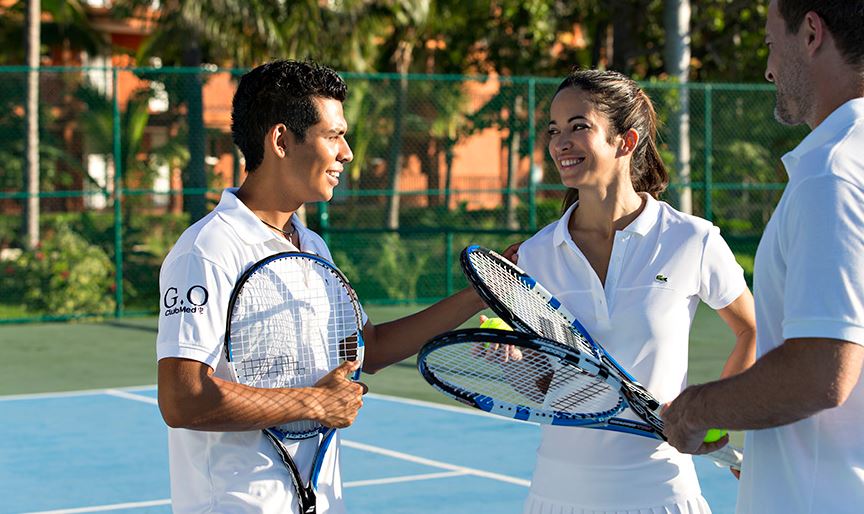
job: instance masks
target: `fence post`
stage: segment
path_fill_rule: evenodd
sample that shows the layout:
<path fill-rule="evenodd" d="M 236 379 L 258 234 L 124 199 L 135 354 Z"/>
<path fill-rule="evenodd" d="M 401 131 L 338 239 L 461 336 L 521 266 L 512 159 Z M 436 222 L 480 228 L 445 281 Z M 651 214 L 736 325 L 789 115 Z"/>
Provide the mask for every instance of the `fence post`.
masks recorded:
<path fill-rule="evenodd" d="M 529 125 L 528 136 L 529 168 L 528 184 L 529 218 L 529 226 L 532 232 L 536 230 L 536 188 L 535 165 L 536 123 L 536 82 L 534 78 L 530 78 L 528 84 L 528 121 Z"/>
<path fill-rule="evenodd" d="M 123 302 L 123 264 L 122 201 L 122 178 L 123 166 L 121 152 L 121 127 L 118 94 L 118 75 L 116 67 L 112 67 L 112 96 L 113 118 L 113 149 L 114 171 L 114 236 L 115 264 L 115 317 L 122 317 L 124 309 Z"/>
<path fill-rule="evenodd" d="M 705 131 L 704 137 L 705 141 L 705 148 L 704 189 L 704 216 L 708 221 L 713 220 L 712 203 L 713 161 L 713 126 L 712 112 L 713 108 L 712 93 L 712 88 L 711 84 L 706 84 L 704 89 Z"/>
<path fill-rule="evenodd" d="M 445 291 L 447 298 L 453 294 L 452 260 L 453 246 L 453 233 L 448 230 L 445 234 Z"/>
<path fill-rule="evenodd" d="M 330 243 L 329 224 L 329 219 L 328 202 L 318 202 L 319 224 L 322 238 L 329 247 Z"/>

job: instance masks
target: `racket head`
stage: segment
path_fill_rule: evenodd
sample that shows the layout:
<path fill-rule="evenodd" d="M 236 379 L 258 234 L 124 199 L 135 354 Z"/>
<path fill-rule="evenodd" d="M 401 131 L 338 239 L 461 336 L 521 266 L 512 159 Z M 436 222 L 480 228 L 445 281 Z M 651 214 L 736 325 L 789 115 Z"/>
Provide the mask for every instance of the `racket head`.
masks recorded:
<path fill-rule="evenodd" d="M 239 383 L 257 388 L 310 387 L 345 360 L 363 360 L 362 313 L 355 293 L 342 273 L 330 262 L 316 255 L 300 252 L 284 252 L 270 256 L 255 263 L 241 276 L 231 294 L 225 338 L 225 352 Z M 310 420 L 301 420 L 269 429 L 281 439 L 301 439 L 314 436 L 326 429 L 318 423 Z M 352 378 L 359 378 L 359 369 Z"/>
<path fill-rule="evenodd" d="M 632 395 L 649 405 L 652 410 L 659 407 L 659 403 L 599 344 L 591 336 L 587 330 L 569 310 L 550 292 L 536 280 L 507 259 L 493 251 L 478 245 L 470 245 L 463 250 L 460 261 L 464 273 L 475 289 L 493 311 L 518 330 L 549 338 L 574 347 L 585 353 L 592 354 L 621 376 L 622 380 L 634 384 Z"/>
<path fill-rule="evenodd" d="M 558 341 L 598 358 L 602 355 L 597 345 L 578 320 L 565 308 L 561 302 L 532 277 L 506 258 L 493 251 L 478 245 L 470 245 L 463 250 L 460 257 L 460 263 L 465 276 L 488 306 L 511 326 L 520 331 Z"/>
<path fill-rule="evenodd" d="M 561 426 L 585 426 L 601 423 L 615 416 L 627 406 L 626 399 L 621 395 L 621 381 L 594 357 L 552 340 L 527 333 L 490 329 L 464 329 L 441 334 L 425 344 L 418 355 L 418 370 L 427 382 L 444 394 L 469 406 L 509 418 Z M 513 349 L 519 350 L 519 358 L 513 359 Z"/>

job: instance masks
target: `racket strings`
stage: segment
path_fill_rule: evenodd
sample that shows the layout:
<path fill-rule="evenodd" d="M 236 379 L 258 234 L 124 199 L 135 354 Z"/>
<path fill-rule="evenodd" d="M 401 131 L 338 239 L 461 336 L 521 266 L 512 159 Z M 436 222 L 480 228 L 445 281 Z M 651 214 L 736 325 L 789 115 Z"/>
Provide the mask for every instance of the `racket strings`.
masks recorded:
<path fill-rule="evenodd" d="M 569 328 L 574 320 L 569 320 L 549 303 L 549 299 L 538 290 L 526 284 L 518 273 L 492 257 L 481 252 L 472 252 L 469 256 L 475 270 L 485 284 L 499 301 L 519 320 L 539 335 L 566 344 L 590 355 L 596 355 L 596 351 L 590 343 L 582 337 L 578 336 Z"/>
<path fill-rule="evenodd" d="M 553 379 L 553 383 L 548 396 L 551 401 L 549 407 L 554 411 L 583 413 L 589 411 L 591 407 L 604 406 L 613 401 L 617 405 L 620 400 L 619 394 L 604 380 L 594 375 L 589 374 L 573 366 L 565 366 L 558 370 Z"/>
<path fill-rule="evenodd" d="M 521 357 L 514 360 L 507 346 L 496 347 L 480 342 L 466 342 L 446 345 L 426 355 L 425 363 L 430 373 L 450 387 L 493 398 L 499 403 L 528 408 L 536 412 L 555 412 L 567 415 L 586 416 L 602 415 L 620 410 L 621 398 L 617 390 L 604 379 L 548 354 L 528 349 L 521 349 Z"/>
<path fill-rule="evenodd" d="M 301 258 L 280 258 L 269 262 L 248 276 L 235 301 L 230 334 L 231 359 L 240 382 L 255 387 L 311 387 L 325 375 L 344 361 L 363 358 L 358 336 L 360 329 L 359 311 L 341 279 L 328 268 L 311 259 Z M 310 420 L 304 420 L 276 427 L 289 438 L 304 438 L 317 434 L 322 425 Z"/>

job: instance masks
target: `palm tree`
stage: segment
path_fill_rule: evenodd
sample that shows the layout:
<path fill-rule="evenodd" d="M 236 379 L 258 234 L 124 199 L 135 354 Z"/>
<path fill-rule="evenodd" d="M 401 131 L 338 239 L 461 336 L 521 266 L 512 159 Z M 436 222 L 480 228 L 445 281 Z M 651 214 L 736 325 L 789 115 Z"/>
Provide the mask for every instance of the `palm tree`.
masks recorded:
<path fill-rule="evenodd" d="M 151 17 L 156 23 L 156 29 L 145 41 L 137 54 L 137 62 L 144 63 L 156 57 L 169 66 L 181 66 L 190 70 L 201 70 L 204 63 L 213 63 L 221 65 L 246 66 L 287 50 L 291 46 L 284 36 L 284 23 L 289 14 L 300 17 L 292 11 L 306 7 L 313 12 L 311 19 L 303 18 L 306 22 L 313 23 L 317 2 L 306 0 L 292 4 L 291 13 L 285 4 L 263 0 L 216 0 L 188 2 L 181 0 L 162 1 L 158 12 L 150 12 L 151 0 L 117 0 L 114 13 L 119 17 L 138 16 Z M 184 207 L 194 222 L 206 213 L 205 195 L 201 193 L 207 188 L 205 168 L 205 144 L 206 132 L 204 127 L 202 89 L 206 79 L 204 72 L 187 71 L 176 80 L 166 78 L 165 83 L 170 95 L 186 106 L 189 160 L 182 173 L 184 188 L 192 188 L 196 192 L 186 197 Z"/>
<path fill-rule="evenodd" d="M 0 10 L 0 43 L 6 50 L 0 58 L 0 63 L 24 63 L 29 67 L 25 89 L 25 128 L 24 151 L 26 166 L 26 188 L 28 195 L 23 223 L 23 231 L 26 235 L 25 245 L 33 249 L 39 242 L 40 192 L 40 170 L 43 166 L 39 155 L 45 150 L 40 148 L 39 99 L 39 70 L 42 45 L 54 48 L 59 47 L 95 53 L 106 45 L 90 25 L 84 6 L 77 0 L 69 0 L 62 2 L 48 1 L 43 4 L 40 0 L 18 0 Z M 40 17 L 44 13 L 49 14 L 50 21 L 43 24 Z M 23 39 L 26 43 L 22 49 L 20 43 Z"/>
<path fill-rule="evenodd" d="M 665 46 L 665 68 L 669 76 L 675 78 L 681 86 L 678 95 L 678 104 L 672 113 L 669 125 L 676 132 L 672 139 L 675 149 L 675 160 L 678 178 L 682 185 L 678 195 L 678 208 L 687 213 L 692 213 L 692 193 L 690 185 L 691 176 L 690 169 L 690 137 L 689 90 L 686 86 L 689 80 L 691 52 L 690 47 L 690 26 L 691 8 L 689 0 L 665 0 L 665 23 L 667 36 Z"/>
<path fill-rule="evenodd" d="M 38 119 L 39 115 L 39 75 L 40 53 L 41 5 L 40 0 L 29 0 L 27 7 L 27 64 L 29 68 L 26 93 L 26 133 L 25 144 L 27 187 L 28 198 L 26 203 L 25 218 L 27 236 L 26 241 L 26 246 L 31 249 L 35 248 L 39 241 L 39 131 Z"/>

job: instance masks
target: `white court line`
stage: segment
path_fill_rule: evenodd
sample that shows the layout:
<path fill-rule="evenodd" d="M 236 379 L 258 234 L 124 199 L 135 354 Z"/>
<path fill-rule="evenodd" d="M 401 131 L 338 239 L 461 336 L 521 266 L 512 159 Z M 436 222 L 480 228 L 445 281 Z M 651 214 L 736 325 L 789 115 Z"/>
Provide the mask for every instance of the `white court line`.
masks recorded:
<path fill-rule="evenodd" d="M 103 512 L 124 509 L 131 509 L 157 506 L 170 505 L 171 501 L 166 499 L 160 500 L 107 505 L 57 510 L 32 512 L 22 514 L 75 514 L 95 512 Z"/>
<path fill-rule="evenodd" d="M 92 389 L 90 390 L 82 390 L 62 392 L 34 393 L 29 394 L 7 395 L 0 395 L 0 401 L 9 401 L 39 399 L 46 399 L 70 397 L 81 396 L 88 396 L 105 394 L 109 391 L 114 390 L 121 390 L 119 389 Z M 125 387 L 120 389 L 127 392 L 136 391 L 147 391 L 156 389 L 155 385 Z"/>
<path fill-rule="evenodd" d="M 104 390 L 104 394 L 121 398 L 126 399 L 147 403 L 154 405 L 158 405 L 158 399 L 148 396 L 133 394 L 126 390 L 112 389 Z"/>
<path fill-rule="evenodd" d="M 404 404 L 467 415 L 484 417 L 508 423 L 535 424 L 535 423 L 518 420 L 510 418 L 506 418 L 468 407 L 455 406 L 426 401 L 373 393 L 367 393 L 367 397 L 391 402 Z M 156 384 L 119 388 L 85 390 L 62 392 L 56 392 L 0 396 L 0 401 L 39 399 L 46 399 L 77 396 L 87 396 L 105 394 L 117 396 L 123 396 L 118 392 L 150 391 L 157 389 Z M 136 395 L 128 398 L 138 400 L 145 397 Z"/>
<path fill-rule="evenodd" d="M 375 485 L 383 485 L 396 483 L 417 481 L 462 476 L 468 473 L 460 471 L 451 471 L 447 472 L 434 473 L 415 475 L 408 475 L 404 476 L 379 479 L 375 479 L 347 482 L 343 483 L 343 487 L 347 488 L 358 487 L 363 487 Z"/>
<path fill-rule="evenodd" d="M 460 466 L 408 454 L 348 440 L 342 440 L 342 445 L 348 447 L 410 462 L 453 471 L 458 471 L 466 474 L 499 481 L 526 487 L 530 486 L 530 481 L 506 475 Z"/>

